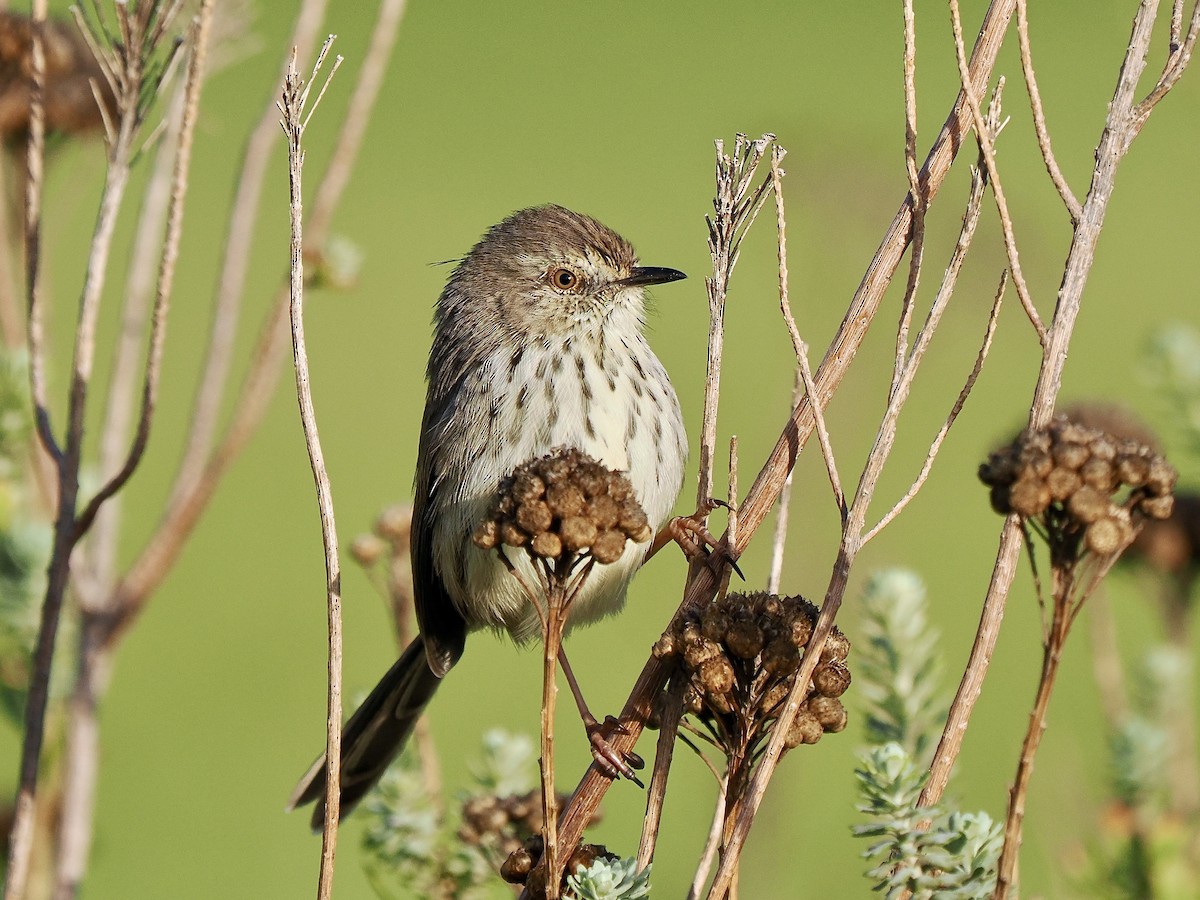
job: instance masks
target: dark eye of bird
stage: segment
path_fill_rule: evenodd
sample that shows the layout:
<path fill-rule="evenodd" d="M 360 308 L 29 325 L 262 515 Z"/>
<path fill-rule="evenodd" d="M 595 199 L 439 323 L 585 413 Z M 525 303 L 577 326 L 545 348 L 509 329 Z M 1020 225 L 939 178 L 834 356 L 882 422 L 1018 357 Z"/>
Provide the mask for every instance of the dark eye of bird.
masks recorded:
<path fill-rule="evenodd" d="M 579 276 L 573 271 L 562 267 L 551 270 L 550 275 L 550 281 L 553 286 L 561 290 L 572 290 L 578 287 L 580 280 Z"/>

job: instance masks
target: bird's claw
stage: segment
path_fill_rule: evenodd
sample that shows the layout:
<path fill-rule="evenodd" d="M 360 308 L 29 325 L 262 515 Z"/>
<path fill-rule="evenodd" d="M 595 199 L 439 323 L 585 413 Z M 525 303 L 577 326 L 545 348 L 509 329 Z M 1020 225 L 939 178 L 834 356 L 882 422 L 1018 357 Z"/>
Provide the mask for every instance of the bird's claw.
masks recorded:
<path fill-rule="evenodd" d="M 672 539 L 679 545 L 689 562 L 703 557 L 712 571 L 719 577 L 723 566 L 727 563 L 744 582 L 745 577 L 725 545 L 708 531 L 705 521 L 709 513 L 718 507 L 733 509 L 727 502 L 710 497 L 699 504 L 695 513 L 689 516 L 679 516 L 670 520 L 667 527 Z"/>
<path fill-rule="evenodd" d="M 630 732 L 614 716 L 606 716 L 603 723 L 594 721 L 585 725 L 591 747 L 592 756 L 598 768 L 605 776 L 615 780 L 621 776 L 644 788 L 644 784 L 636 775 L 634 770 L 644 769 L 645 763 L 640 756 L 632 751 L 619 751 L 609 742 L 614 735 L 626 735 Z"/>

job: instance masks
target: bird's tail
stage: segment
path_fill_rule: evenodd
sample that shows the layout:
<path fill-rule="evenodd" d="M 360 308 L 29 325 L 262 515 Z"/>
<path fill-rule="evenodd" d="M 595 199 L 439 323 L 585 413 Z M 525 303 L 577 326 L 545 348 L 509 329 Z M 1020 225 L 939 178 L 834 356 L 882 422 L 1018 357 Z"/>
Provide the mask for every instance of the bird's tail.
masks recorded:
<path fill-rule="evenodd" d="M 428 666 L 423 639 L 419 635 L 406 649 L 347 722 L 342 731 L 340 817 L 347 815 L 379 779 L 402 747 L 441 681 Z M 313 830 L 320 830 L 324 821 L 326 780 L 325 755 L 322 754 L 300 780 L 289 801 L 287 810 L 316 801 L 312 822 Z"/>

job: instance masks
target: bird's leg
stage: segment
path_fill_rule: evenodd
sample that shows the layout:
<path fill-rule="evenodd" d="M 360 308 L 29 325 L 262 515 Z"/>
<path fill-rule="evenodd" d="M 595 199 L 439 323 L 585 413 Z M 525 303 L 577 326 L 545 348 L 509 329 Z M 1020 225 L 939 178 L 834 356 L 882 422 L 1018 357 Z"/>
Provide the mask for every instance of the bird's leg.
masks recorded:
<path fill-rule="evenodd" d="M 592 714 L 583 696 L 578 682 L 569 663 L 564 649 L 560 646 L 558 654 L 558 660 L 570 687 L 589 740 L 592 755 L 601 772 L 614 780 L 621 775 L 644 789 L 644 785 L 633 770 L 644 768 L 644 760 L 632 751 L 622 753 L 613 748 L 609 741 L 613 735 L 628 733 L 616 717 L 608 716 L 601 722 Z"/>
<path fill-rule="evenodd" d="M 731 558 L 720 540 L 712 535 L 707 529 L 706 518 L 717 507 L 729 508 L 729 504 L 715 498 L 709 498 L 699 504 L 694 513 L 688 516 L 677 516 L 668 521 L 655 537 L 647 551 L 643 564 L 669 543 L 673 542 L 678 544 L 689 562 L 703 557 L 718 575 L 726 561 L 740 577 L 744 578 L 735 560 Z"/>

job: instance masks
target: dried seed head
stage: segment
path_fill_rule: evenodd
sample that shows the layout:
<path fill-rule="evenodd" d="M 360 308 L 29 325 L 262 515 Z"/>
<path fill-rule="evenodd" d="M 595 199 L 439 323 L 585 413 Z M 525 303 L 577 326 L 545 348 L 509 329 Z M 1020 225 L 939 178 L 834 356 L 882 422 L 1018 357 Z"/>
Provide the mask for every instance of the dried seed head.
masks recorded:
<path fill-rule="evenodd" d="M 814 674 L 813 679 L 814 690 L 820 695 L 831 698 L 835 698 L 844 694 L 851 684 L 851 677 L 849 669 L 839 661 L 833 661 L 826 665 L 819 667 Z"/>
<path fill-rule="evenodd" d="M 996 511 L 1038 521 L 1058 564 L 1069 564 L 1083 548 L 1099 555 L 1122 551 L 1137 530 L 1130 511 L 1151 519 L 1169 516 L 1176 472 L 1154 449 L 1154 440 L 1135 428 L 1107 431 L 1058 416 L 1042 431 L 1024 430 L 1009 446 L 994 451 L 980 468 L 980 477 L 990 488 L 989 500 Z"/>
<path fill-rule="evenodd" d="M 814 744 L 818 742 L 824 731 L 820 721 L 807 710 L 801 709 L 797 714 L 785 738 L 784 745 L 787 749 L 793 749 L 801 744 Z"/>
<path fill-rule="evenodd" d="M 364 568 L 371 568 L 382 558 L 387 549 L 387 544 L 378 537 L 372 534 L 361 534 L 354 538 L 350 546 L 350 554 L 357 563 Z"/>
<path fill-rule="evenodd" d="M 528 548 L 532 555 L 547 560 L 560 560 L 571 554 L 589 553 L 598 564 L 615 563 L 625 552 L 627 539 L 641 543 L 653 536 L 646 515 L 637 502 L 627 477 L 607 468 L 577 450 L 568 448 L 522 465 L 502 481 L 487 517 L 475 527 L 473 541 L 483 549 L 492 549 L 500 544 Z"/>
<path fill-rule="evenodd" d="M 653 651 L 661 659 L 675 659 L 688 683 L 684 691 L 684 709 L 689 714 L 722 724 L 714 730 L 727 753 L 743 757 L 769 735 L 773 723 L 793 687 L 818 616 L 817 607 L 800 597 L 781 597 L 763 593 L 743 594 L 731 593 L 712 602 L 702 610 L 685 612 L 657 642 Z M 822 695 L 831 700 L 845 692 L 850 684 L 850 674 L 844 662 L 850 650 L 849 641 L 836 627 L 828 637 L 813 676 L 813 684 L 801 701 Z M 806 723 L 791 731 L 798 742 L 813 742 L 812 729 L 822 729 L 820 722 L 806 713 Z M 845 722 L 830 711 L 838 707 L 825 706 L 830 721 Z"/>
<path fill-rule="evenodd" d="M 848 721 L 848 714 L 841 702 L 832 696 L 817 696 L 810 699 L 806 705 L 808 711 L 820 724 L 826 733 L 835 733 L 843 731 Z"/>
<path fill-rule="evenodd" d="M 373 530 L 376 535 L 398 547 L 407 547 L 410 541 L 413 508 L 407 504 L 394 504 L 385 508 L 377 518 Z"/>

